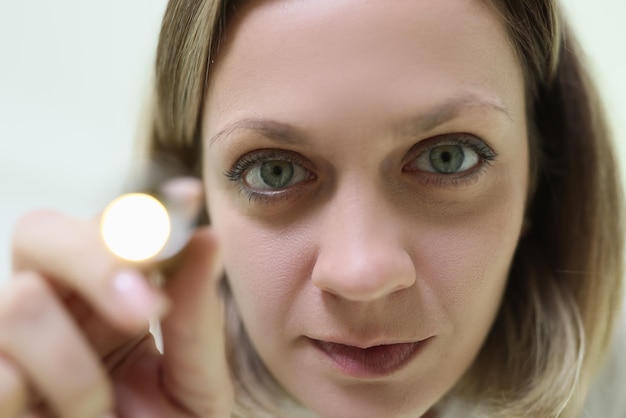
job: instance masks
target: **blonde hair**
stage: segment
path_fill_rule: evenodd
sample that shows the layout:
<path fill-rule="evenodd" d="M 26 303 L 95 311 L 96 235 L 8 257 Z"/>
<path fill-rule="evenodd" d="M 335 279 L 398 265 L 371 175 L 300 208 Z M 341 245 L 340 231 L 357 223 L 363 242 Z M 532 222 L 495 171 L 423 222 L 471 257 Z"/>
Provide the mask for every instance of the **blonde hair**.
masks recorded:
<path fill-rule="evenodd" d="M 506 293 L 492 330 L 476 360 L 451 395 L 468 403 L 482 405 L 484 417 L 579 417 L 591 381 L 609 346 L 622 301 L 623 214 L 621 188 L 608 130 L 596 91 L 581 62 L 581 53 L 553 0 L 483 0 L 501 19 L 526 75 L 532 189 L 527 210 L 527 227 L 518 247 L 512 264 Z M 150 118 L 149 153 L 173 156 L 199 174 L 202 161 L 201 120 L 212 60 L 219 46 L 234 1 L 170 0 L 165 14 L 157 52 L 154 104 Z M 227 307 L 227 330 L 229 360 L 236 391 L 236 405 L 233 416 L 248 417 L 294 416 L 289 410 L 298 406 L 273 379 L 252 348 L 225 283 L 224 296 Z"/>

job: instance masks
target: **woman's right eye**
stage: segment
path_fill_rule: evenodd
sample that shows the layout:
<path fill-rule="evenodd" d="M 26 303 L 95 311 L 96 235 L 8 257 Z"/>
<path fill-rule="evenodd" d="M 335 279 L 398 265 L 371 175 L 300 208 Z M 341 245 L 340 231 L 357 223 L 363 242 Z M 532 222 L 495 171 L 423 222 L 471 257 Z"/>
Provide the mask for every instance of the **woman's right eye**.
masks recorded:
<path fill-rule="evenodd" d="M 252 190 L 263 191 L 275 191 L 283 189 L 308 179 L 308 171 L 291 161 L 275 159 L 277 160 L 271 160 L 259 162 L 251 166 L 243 173 L 242 178 L 245 185 Z"/>
<path fill-rule="evenodd" d="M 303 182 L 315 179 L 315 175 L 302 166 L 307 165 L 306 160 L 294 153 L 271 150 L 248 154 L 239 159 L 225 174 L 228 179 L 239 184 L 241 190 L 248 198 L 265 197 L 270 197 L 286 193 L 293 187 Z"/>

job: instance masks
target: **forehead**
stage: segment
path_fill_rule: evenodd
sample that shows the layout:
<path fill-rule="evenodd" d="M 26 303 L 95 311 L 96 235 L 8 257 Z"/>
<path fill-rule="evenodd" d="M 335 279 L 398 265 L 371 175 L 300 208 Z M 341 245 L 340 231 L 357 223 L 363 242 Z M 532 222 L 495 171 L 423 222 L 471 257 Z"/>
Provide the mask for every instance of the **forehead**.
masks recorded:
<path fill-rule="evenodd" d="M 480 0 L 449 0 L 443 1 L 421 0 L 282 0 L 278 1 L 250 1 L 235 10 L 224 37 L 211 78 L 208 101 L 218 118 L 220 112 L 271 109 L 278 103 L 289 104 L 292 111 L 308 112 L 318 114 L 365 110 L 372 111 L 372 104 L 376 103 L 391 112 L 412 107 L 414 112 L 434 101 L 450 101 L 453 97 L 466 94 L 483 96 L 494 102 L 510 102 L 503 105 L 515 110 L 521 70 L 498 16 Z"/>

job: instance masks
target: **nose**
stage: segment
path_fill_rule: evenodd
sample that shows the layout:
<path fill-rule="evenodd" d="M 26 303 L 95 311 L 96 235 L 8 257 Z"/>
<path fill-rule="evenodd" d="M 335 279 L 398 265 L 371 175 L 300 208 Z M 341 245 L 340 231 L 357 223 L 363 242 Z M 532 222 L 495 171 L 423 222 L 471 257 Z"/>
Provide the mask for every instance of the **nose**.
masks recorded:
<path fill-rule="evenodd" d="M 312 282 L 321 290 L 351 301 L 373 301 L 413 285 L 416 279 L 415 267 L 401 237 L 406 231 L 407 225 L 403 225 L 400 217 L 392 212 L 392 205 L 376 193 L 364 193 L 362 188 L 353 187 L 342 194 L 337 194 L 326 204 L 320 233 L 318 254 L 312 273 Z"/>

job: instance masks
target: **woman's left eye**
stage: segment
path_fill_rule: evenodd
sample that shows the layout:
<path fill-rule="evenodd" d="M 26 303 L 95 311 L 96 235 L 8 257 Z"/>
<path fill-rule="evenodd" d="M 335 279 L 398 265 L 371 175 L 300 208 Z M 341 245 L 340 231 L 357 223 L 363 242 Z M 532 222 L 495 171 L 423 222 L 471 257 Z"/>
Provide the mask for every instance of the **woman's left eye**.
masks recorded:
<path fill-rule="evenodd" d="M 446 175 L 462 174 L 472 171 L 473 168 L 478 167 L 481 163 L 493 160 L 495 155 L 485 143 L 477 144 L 472 142 L 462 141 L 455 142 L 451 141 L 446 141 L 428 147 L 409 163 L 405 167 L 405 171 L 418 171 Z"/>
<path fill-rule="evenodd" d="M 274 160 L 261 161 L 246 169 L 242 175 L 242 179 L 245 185 L 250 189 L 260 191 L 274 191 L 286 188 L 302 181 L 308 180 L 308 171 L 296 164 L 287 160 L 276 159 Z"/>

